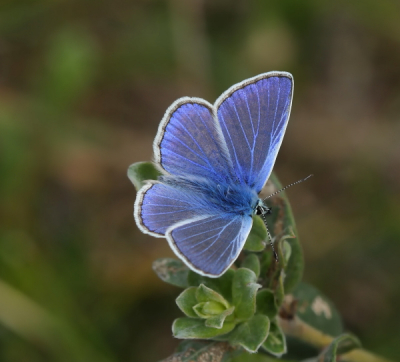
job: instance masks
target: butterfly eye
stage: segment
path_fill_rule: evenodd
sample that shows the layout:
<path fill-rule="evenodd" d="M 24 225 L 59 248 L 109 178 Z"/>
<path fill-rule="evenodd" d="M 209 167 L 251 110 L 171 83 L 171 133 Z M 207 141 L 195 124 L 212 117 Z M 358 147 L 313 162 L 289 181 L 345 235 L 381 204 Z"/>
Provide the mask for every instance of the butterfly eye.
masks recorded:
<path fill-rule="evenodd" d="M 264 205 L 258 205 L 255 210 L 255 214 L 258 215 L 263 215 L 272 214 L 272 208 L 270 208 Z"/>

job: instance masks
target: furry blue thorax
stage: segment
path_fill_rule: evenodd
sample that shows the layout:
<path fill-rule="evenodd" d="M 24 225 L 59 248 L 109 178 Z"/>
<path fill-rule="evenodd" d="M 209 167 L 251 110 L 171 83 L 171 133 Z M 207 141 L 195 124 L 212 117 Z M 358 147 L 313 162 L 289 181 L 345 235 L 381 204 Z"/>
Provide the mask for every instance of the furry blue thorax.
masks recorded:
<path fill-rule="evenodd" d="M 209 212 L 213 209 L 217 212 L 238 215 L 247 215 L 251 217 L 254 213 L 259 199 L 257 193 L 247 185 L 231 182 L 217 183 L 209 179 L 198 177 L 160 176 L 159 181 L 174 188 L 181 189 L 192 192 L 194 204 L 199 205 Z"/>

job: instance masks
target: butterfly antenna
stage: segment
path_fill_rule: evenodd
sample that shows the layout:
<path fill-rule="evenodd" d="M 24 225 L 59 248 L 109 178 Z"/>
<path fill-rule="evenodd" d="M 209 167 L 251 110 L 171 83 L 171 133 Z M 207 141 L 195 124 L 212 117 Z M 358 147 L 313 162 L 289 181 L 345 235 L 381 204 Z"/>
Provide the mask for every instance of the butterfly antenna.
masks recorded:
<path fill-rule="evenodd" d="M 264 201 L 289 188 L 295 185 L 307 180 L 308 179 L 314 175 L 312 174 L 310 174 L 310 175 L 303 179 L 297 181 L 293 183 L 288 185 L 281 189 L 275 192 L 263 199 L 263 201 Z"/>
<path fill-rule="evenodd" d="M 261 213 L 261 216 L 263 220 L 266 227 L 267 233 L 270 243 L 272 249 L 276 262 L 280 261 L 279 260 L 277 252 L 276 252 L 273 244 L 271 235 L 270 234 L 267 222 L 266 217 L 265 218 L 266 213 Z"/>

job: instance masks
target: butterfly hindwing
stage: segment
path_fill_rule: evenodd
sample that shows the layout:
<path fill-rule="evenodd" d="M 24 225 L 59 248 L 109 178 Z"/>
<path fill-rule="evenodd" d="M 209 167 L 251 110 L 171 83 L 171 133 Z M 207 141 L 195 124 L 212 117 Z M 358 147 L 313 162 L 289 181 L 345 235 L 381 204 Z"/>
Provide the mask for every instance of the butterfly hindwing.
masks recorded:
<path fill-rule="evenodd" d="M 201 274 L 213 277 L 219 276 L 230 266 L 237 257 L 241 250 L 251 228 L 252 218 L 248 215 L 236 215 L 232 213 L 228 214 L 222 212 L 216 213 L 215 208 L 207 208 L 204 203 L 198 202 L 198 198 L 190 191 L 158 182 L 152 182 L 144 186 L 138 193 L 135 205 L 135 219 L 140 229 L 144 232 L 156 237 L 166 237 L 170 245 L 177 255 L 192 269 Z"/>
<path fill-rule="evenodd" d="M 231 158 L 235 174 L 241 182 L 246 184 L 255 189 L 257 193 L 262 189 L 271 172 L 286 129 L 291 107 L 293 88 L 293 77 L 287 72 L 269 72 L 244 81 L 230 88 L 217 100 L 216 105 L 218 118 Z"/>
<path fill-rule="evenodd" d="M 144 232 L 156 237 L 165 237 L 166 230 L 176 223 L 198 216 L 198 209 L 196 205 L 193 201 L 193 196 L 184 190 L 175 188 L 165 184 L 157 182 L 151 182 L 140 189 L 137 195 L 134 211 L 135 220 L 139 228 Z"/>
<path fill-rule="evenodd" d="M 252 225 L 252 218 L 249 216 L 235 216 L 231 214 L 222 214 L 220 215 L 210 215 L 200 217 L 177 224 L 167 231 L 167 239 L 171 247 L 175 252 L 189 267 L 197 272 L 197 273 L 211 277 L 215 277 L 224 273 L 237 258 L 246 240 Z"/>

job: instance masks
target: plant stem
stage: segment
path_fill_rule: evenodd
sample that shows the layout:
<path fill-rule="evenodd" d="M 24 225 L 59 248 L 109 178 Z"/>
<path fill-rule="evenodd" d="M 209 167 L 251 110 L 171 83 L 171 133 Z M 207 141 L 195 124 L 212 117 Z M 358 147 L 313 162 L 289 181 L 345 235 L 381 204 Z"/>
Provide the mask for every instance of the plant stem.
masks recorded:
<path fill-rule="evenodd" d="M 334 339 L 332 336 L 325 334 L 306 323 L 296 316 L 292 319 L 279 318 L 279 323 L 282 329 L 285 334 L 296 338 L 320 349 L 327 347 Z M 347 353 L 341 355 L 341 360 L 352 362 L 391 362 L 391 361 L 367 351 L 363 349 L 355 349 Z"/>

